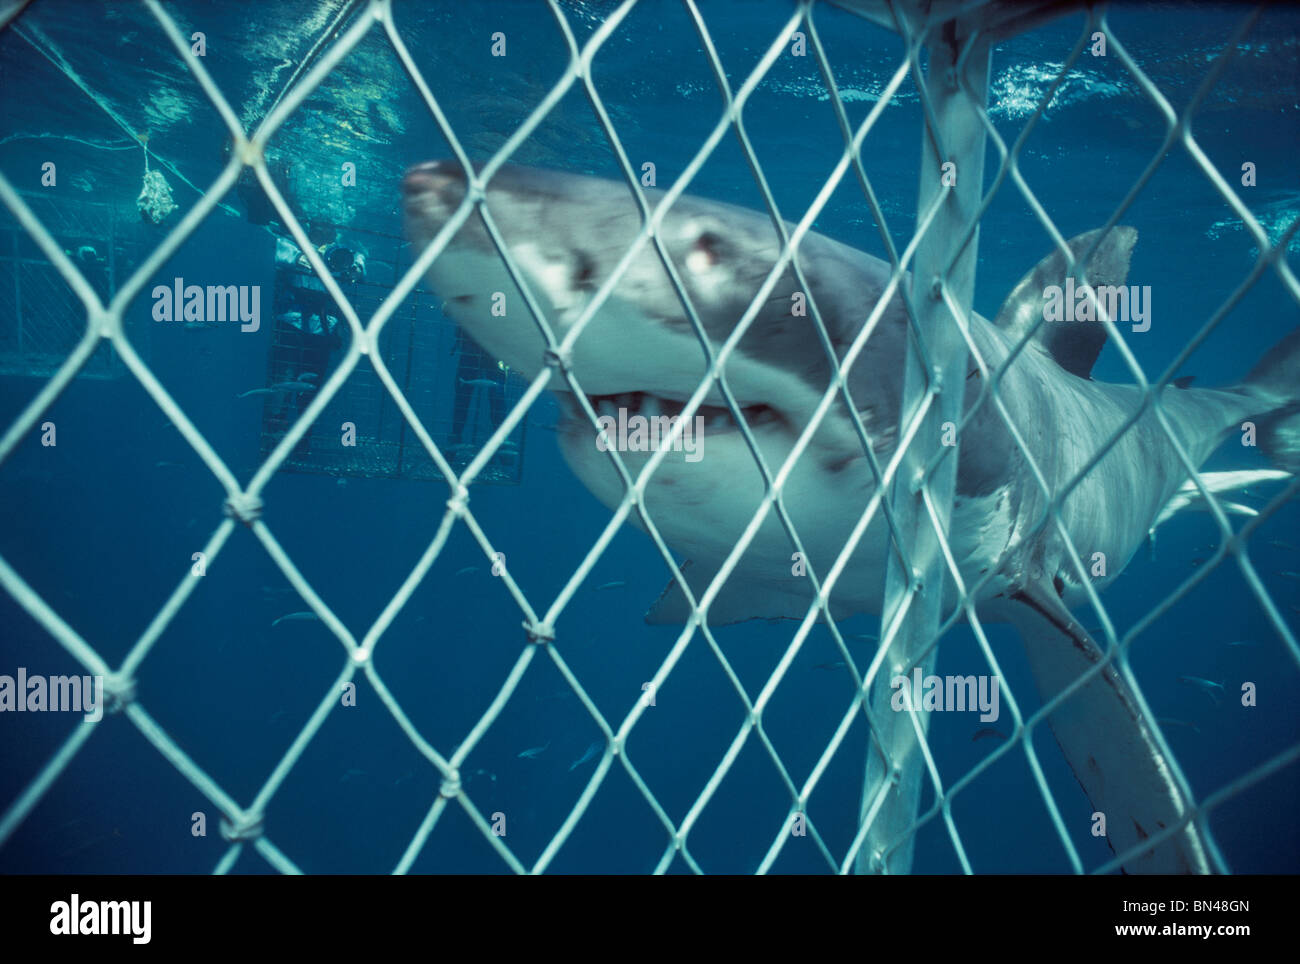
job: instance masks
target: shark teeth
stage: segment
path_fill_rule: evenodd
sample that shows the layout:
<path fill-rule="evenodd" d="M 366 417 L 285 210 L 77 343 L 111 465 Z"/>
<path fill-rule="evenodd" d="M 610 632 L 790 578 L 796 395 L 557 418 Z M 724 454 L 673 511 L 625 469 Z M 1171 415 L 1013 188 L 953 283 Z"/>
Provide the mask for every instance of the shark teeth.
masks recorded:
<path fill-rule="evenodd" d="M 617 419 L 621 409 L 629 416 L 639 415 L 647 418 L 680 416 L 685 406 L 683 401 L 641 392 L 627 392 L 609 395 L 590 395 L 589 400 L 598 417 L 609 417 Z M 696 409 L 695 415 L 703 418 L 706 428 L 716 431 L 727 431 L 737 428 L 736 421 L 730 409 L 722 406 L 702 405 Z M 777 420 L 779 416 L 768 406 L 760 404 L 742 407 L 741 411 L 747 424 L 752 428 Z"/>

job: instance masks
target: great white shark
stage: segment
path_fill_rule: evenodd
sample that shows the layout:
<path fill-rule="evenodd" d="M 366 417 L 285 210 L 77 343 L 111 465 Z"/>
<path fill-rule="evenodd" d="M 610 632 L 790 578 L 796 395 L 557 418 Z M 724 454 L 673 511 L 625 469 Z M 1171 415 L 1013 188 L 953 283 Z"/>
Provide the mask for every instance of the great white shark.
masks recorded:
<path fill-rule="evenodd" d="M 1056 524 L 1038 524 L 1049 502 L 995 404 L 979 405 L 963 426 L 949 541 L 966 586 L 984 578 L 977 598 L 980 617 L 1016 625 L 1043 701 L 1048 701 L 1104 657 L 1072 612 L 1089 598 Z M 556 340 L 561 341 L 642 230 L 642 219 L 625 183 L 570 173 L 505 165 L 487 183 L 484 203 Z M 570 371 L 598 414 L 677 415 L 709 374 L 699 339 L 656 251 L 646 244 L 571 348 Z M 1139 386 L 1095 382 L 1089 374 L 1107 336 L 1099 322 L 1045 322 L 1000 379 L 1000 398 L 1052 492 L 1060 491 L 1143 404 Z M 1131 689 L 1110 663 L 1052 712 L 1050 726 L 1094 809 L 1105 814 L 1108 840 L 1120 854 L 1187 817 L 1187 805 Z M 702 459 L 671 451 L 645 483 L 644 507 L 669 546 L 687 558 L 683 571 L 698 600 L 758 510 L 767 488 L 733 413 L 714 381 L 698 413 L 703 419 Z M 810 318 L 791 310 L 799 283 L 788 267 L 725 365 L 725 379 L 769 468 L 782 466 L 832 380 L 830 361 Z M 1062 502 L 1060 515 L 1085 565 L 1104 554 L 1105 573 L 1091 580 L 1098 592 L 1116 580 L 1189 474 L 1150 405 Z M 731 334 L 780 255 L 779 239 L 767 214 L 684 194 L 668 210 L 657 231 L 715 352 Z M 1246 420 L 1256 421 L 1260 447 L 1292 472 L 1300 461 L 1300 328 L 1272 349 L 1241 384 L 1220 389 L 1170 385 L 1161 398 L 1164 414 L 1192 463 L 1199 466 Z M 546 367 L 548 346 L 477 213 L 464 223 L 427 273 L 446 310 L 485 350 L 529 379 Z M 815 572 L 827 573 L 878 486 L 844 401 L 839 397 L 786 481 L 781 496 Z M 882 298 L 891 274 L 888 263 L 812 231 L 798 244 L 799 261 L 839 360 Z M 711 626 L 760 617 L 805 617 L 812 597 L 807 579 L 793 574 L 791 540 L 771 512 L 706 614 Z M 896 449 L 908 332 L 906 308 L 895 294 L 846 375 L 848 391 L 882 466 Z M 998 369 L 1043 311 L 1045 287 L 1066 282 L 1067 262 L 1058 250 L 1047 256 L 1015 287 L 992 322 L 972 312 L 969 336 L 991 372 Z M 433 161 L 409 169 L 402 186 L 408 236 L 421 250 L 447 223 L 467 195 L 467 175 L 455 161 Z M 592 423 L 560 377 L 552 378 L 564 415 L 558 434 L 565 459 L 585 486 L 609 507 L 620 505 L 626 490 Z M 832 591 L 833 617 L 881 612 L 888 534 L 878 512 Z M 1102 238 L 1094 231 L 1068 242 L 1077 261 L 1093 249 L 1086 271 L 1091 284 L 1124 286 L 1137 231 L 1117 225 Z M 1131 872 L 1208 872 L 1210 861 L 1192 823 L 1124 865 Z M 683 623 L 694 615 L 674 580 L 646 616 L 651 623 Z M 982 371 L 971 362 L 964 392 L 968 414 L 981 390 Z M 636 479 L 653 452 L 623 451 L 619 454 Z M 959 602 L 947 579 L 945 607 Z M 653 209 L 664 192 L 645 191 Z"/>

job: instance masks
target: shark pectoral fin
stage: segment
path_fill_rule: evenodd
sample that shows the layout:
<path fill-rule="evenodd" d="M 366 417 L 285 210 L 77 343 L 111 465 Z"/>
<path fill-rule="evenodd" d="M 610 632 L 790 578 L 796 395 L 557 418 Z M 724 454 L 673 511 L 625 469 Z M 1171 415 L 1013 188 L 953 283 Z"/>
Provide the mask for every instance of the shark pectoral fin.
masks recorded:
<path fill-rule="evenodd" d="M 1026 274 L 1007 297 L 993 322 L 1015 341 L 1019 341 L 1043 315 L 1045 308 L 1045 289 L 1050 286 L 1065 290 L 1067 277 L 1074 277 L 1075 284 L 1081 284 L 1078 267 L 1071 276 L 1064 255 L 1058 250 L 1054 250 Z M 1066 371 L 1087 379 L 1107 337 L 1106 326 L 1099 324 L 1059 324 L 1048 322 L 1038 328 L 1031 342 L 1045 351 Z M 1131 253 L 1137 239 L 1137 230 L 1126 226 L 1115 226 L 1103 237 L 1087 263 L 1087 280 L 1094 289 L 1104 286 L 1120 287 L 1126 284 Z M 1096 241 L 1102 228 L 1071 238 L 1067 243 L 1077 265 Z"/>
<path fill-rule="evenodd" d="M 1110 664 L 1063 702 L 1048 719 L 1066 759 L 1095 810 L 1104 814 L 1108 841 L 1116 853 L 1124 853 L 1183 817 L 1186 804 L 1130 688 Z M 1101 650 L 1067 609 L 1050 586 L 1035 584 L 1018 592 L 996 610 L 1014 624 L 1021 636 L 1044 704 L 1104 658 Z M 1191 824 L 1152 849 L 1124 863 L 1129 873 L 1210 873 L 1205 848 Z"/>
<path fill-rule="evenodd" d="M 804 619 L 813 599 L 811 584 L 806 577 L 791 576 L 789 589 L 766 582 L 757 585 L 740 572 L 734 572 L 708 607 L 707 621 L 710 626 L 720 626 L 756 619 Z M 652 625 L 682 625 L 694 619 L 692 609 L 675 578 L 671 580 L 645 615 L 645 622 Z M 721 567 L 696 564 L 689 560 L 679 566 L 698 602 Z M 832 618 L 839 620 L 852 615 L 852 610 L 832 602 L 830 607 Z"/>

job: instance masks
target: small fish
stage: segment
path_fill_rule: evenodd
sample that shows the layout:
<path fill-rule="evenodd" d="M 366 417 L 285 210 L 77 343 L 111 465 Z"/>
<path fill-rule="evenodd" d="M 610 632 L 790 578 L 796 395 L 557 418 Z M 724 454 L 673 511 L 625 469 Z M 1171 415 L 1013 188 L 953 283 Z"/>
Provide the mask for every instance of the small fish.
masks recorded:
<path fill-rule="evenodd" d="M 1290 551 L 1300 551 L 1293 545 L 1285 541 L 1277 539 L 1269 540 L 1269 545 L 1282 549 Z"/>
<path fill-rule="evenodd" d="M 879 641 L 879 636 L 875 634 L 856 634 L 852 638 L 868 641 Z"/>
<path fill-rule="evenodd" d="M 468 379 L 460 378 L 459 381 L 462 385 L 473 387 L 488 388 L 497 387 L 500 383 L 492 379 L 486 378 Z"/>
<path fill-rule="evenodd" d="M 454 574 L 457 576 L 467 575 L 478 571 L 478 566 L 470 565 L 460 569 Z"/>
<path fill-rule="evenodd" d="M 485 769 L 479 769 L 474 771 L 471 775 L 470 779 L 480 776 L 487 776 L 493 782 L 495 782 L 497 778 L 496 774 L 492 773 Z"/>
<path fill-rule="evenodd" d="M 301 393 L 313 391 L 317 391 L 319 387 L 307 381 L 289 381 L 277 383 L 271 387 L 273 392 L 288 392 Z"/>
<path fill-rule="evenodd" d="M 1198 677 L 1192 676 L 1178 676 L 1177 681 L 1197 688 L 1208 694 L 1217 705 L 1224 695 L 1224 688 L 1222 684 Z"/>
<path fill-rule="evenodd" d="M 627 582 L 620 580 L 614 580 L 595 587 L 596 592 L 597 591 L 619 588 L 625 586 Z"/>
<path fill-rule="evenodd" d="M 1230 647 L 1252 647 L 1256 645 L 1255 641 L 1249 640 L 1235 640 L 1227 643 L 1226 645 Z"/>
<path fill-rule="evenodd" d="M 1284 578 L 1300 581 L 1300 573 L 1293 571 L 1282 571 L 1278 574 Z"/>
<path fill-rule="evenodd" d="M 271 717 L 269 721 L 269 725 L 275 725 L 281 722 L 287 715 L 287 710 L 282 709 L 276 711 Z"/>
<path fill-rule="evenodd" d="M 839 661 L 827 662 L 817 664 L 812 668 L 826 670 L 834 670 L 846 667 L 845 661 L 840 660 Z"/>
<path fill-rule="evenodd" d="M 1157 723 L 1163 726 L 1187 728 L 1198 734 L 1201 732 L 1195 724 L 1187 721 L 1172 718 L 1162 717 L 1157 719 Z"/>
<path fill-rule="evenodd" d="M 314 612 L 302 611 L 287 614 L 276 619 L 271 625 L 273 627 L 278 625 L 283 622 L 292 621 L 318 621 L 319 617 Z"/>
<path fill-rule="evenodd" d="M 976 731 L 972 736 L 972 742 L 987 738 L 995 738 L 999 740 L 1007 740 L 1006 736 L 1002 731 L 995 727 L 983 727 Z"/>
<path fill-rule="evenodd" d="M 178 462 L 172 461 L 162 460 L 156 462 L 154 466 L 156 468 L 184 468 L 183 464 Z"/>
<path fill-rule="evenodd" d="M 393 786 L 395 787 L 399 786 L 408 781 L 414 776 L 414 770 L 408 770 L 407 772 L 395 780 Z"/>
<path fill-rule="evenodd" d="M 551 744 L 551 740 L 545 745 L 529 748 L 522 751 L 517 754 L 517 758 L 530 759 L 534 759 L 546 750 Z"/>
<path fill-rule="evenodd" d="M 366 775 L 366 771 L 360 769 L 350 768 L 344 772 L 339 781 L 340 783 L 347 782 Z"/>
<path fill-rule="evenodd" d="M 111 832 L 97 835 L 75 845 L 70 849 L 58 855 L 57 859 L 61 860 L 79 855 L 106 842 L 110 842 L 117 839 L 123 839 L 124 835 L 119 828 L 114 828 Z"/>
<path fill-rule="evenodd" d="M 259 388 L 247 391 L 236 396 L 236 398 L 244 398 L 256 395 L 266 395 L 275 394 L 274 390 L 270 388 Z"/>
<path fill-rule="evenodd" d="M 1206 558 L 1202 557 L 1193 557 L 1190 561 L 1191 566 L 1198 567 L 1206 562 Z"/>
<path fill-rule="evenodd" d="M 603 750 L 605 744 L 603 740 L 598 740 L 591 743 L 582 756 L 570 764 L 568 771 L 571 772 L 594 758 Z"/>

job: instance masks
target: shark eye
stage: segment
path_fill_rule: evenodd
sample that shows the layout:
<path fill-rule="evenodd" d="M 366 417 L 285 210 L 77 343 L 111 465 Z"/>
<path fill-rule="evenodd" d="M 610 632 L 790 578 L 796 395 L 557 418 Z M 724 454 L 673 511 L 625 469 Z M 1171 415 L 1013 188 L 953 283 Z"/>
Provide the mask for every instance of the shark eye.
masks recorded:
<path fill-rule="evenodd" d="M 713 267 L 721 262 L 724 241 L 719 234 L 706 229 L 696 236 L 686 257 L 686 265 L 693 273 L 700 273 Z"/>

